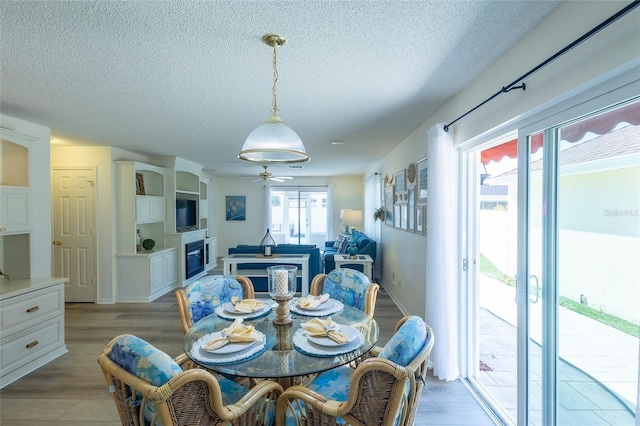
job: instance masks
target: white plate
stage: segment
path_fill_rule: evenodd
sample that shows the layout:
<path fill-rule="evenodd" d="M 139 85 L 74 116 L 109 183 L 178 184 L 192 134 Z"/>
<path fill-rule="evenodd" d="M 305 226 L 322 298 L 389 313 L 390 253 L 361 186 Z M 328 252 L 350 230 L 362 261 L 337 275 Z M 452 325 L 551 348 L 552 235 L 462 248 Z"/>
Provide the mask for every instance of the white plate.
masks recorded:
<path fill-rule="evenodd" d="M 344 343 L 339 343 L 335 341 L 328 337 L 317 337 L 307 336 L 308 340 L 312 343 L 322 346 L 331 347 L 343 346 L 351 342 L 358 337 L 359 331 L 351 327 L 344 325 L 338 325 L 338 330 L 344 334 L 347 337 L 348 341 Z"/>
<path fill-rule="evenodd" d="M 235 311 L 235 306 L 230 302 L 226 302 L 228 303 L 223 304 L 223 310 L 228 313 L 232 314 L 241 315 L 247 315 L 252 314 L 263 311 L 268 308 L 268 305 L 263 302 L 263 304 L 262 308 L 255 310 L 251 312 L 241 312 Z"/>
<path fill-rule="evenodd" d="M 297 305 L 296 301 L 296 306 L 300 309 L 313 311 L 317 310 L 321 310 L 330 309 L 335 305 L 336 300 L 332 299 L 328 299 L 327 301 L 315 307 L 305 307 Z"/>
<path fill-rule="evenodd" d="M 229 343 L 219 348 L 214 350 L 210 350 L 205 348 L 205 344 L 210 341 L 222 335 L 219 332 L 209 335 L 207 339 L 203 341 L 202 349 L 207 352 L 215 354 L 229 354 L 239 352 L 243 350 L 247 349 L 253 346 L 259 339 L 254 340 L 253 342 L 245 343 Z"/>

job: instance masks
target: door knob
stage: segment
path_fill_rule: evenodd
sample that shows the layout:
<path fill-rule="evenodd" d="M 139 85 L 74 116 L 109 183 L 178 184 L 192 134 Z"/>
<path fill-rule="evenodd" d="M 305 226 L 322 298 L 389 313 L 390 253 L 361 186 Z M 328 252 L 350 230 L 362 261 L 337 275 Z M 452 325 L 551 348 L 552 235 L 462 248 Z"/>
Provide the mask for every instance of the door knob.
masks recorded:
<path fill-rule="evenodd" d="M 63 244 L 59 241 L 57 240 L 56 240 L 54 242 L 53 240 L 53 245 L 57 245 L 58 246 Z"/>

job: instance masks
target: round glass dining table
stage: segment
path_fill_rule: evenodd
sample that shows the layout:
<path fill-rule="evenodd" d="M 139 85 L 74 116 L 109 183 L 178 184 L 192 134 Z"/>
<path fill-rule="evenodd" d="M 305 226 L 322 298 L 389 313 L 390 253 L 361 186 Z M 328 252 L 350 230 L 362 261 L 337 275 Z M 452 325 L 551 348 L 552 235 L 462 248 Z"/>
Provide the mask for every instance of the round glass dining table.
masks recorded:
<path fill-rule="evenodd" d="M 318 354 L 309 354 L 298 345 L 294 344 L 294 334 L 298 340 L 302 322 L 310 321 L 313 317 L 291 312 L 292 323 L 285 326 L 272 324 L 276 316 L 274 307 L 269 314 L 259 318 L 244 320 L 244 324 L 254 325 L 255 329 L 266 336 L 266 348 L 250 358 L 221 363 L 219 358 L 215 361 L 208 362 L 206 356 L 197 356 L 191 351 L 199 349 L 198 341 L 204 336 L 221 331 L 232 324 L 232 320 L 223 318 L 214 313 L 196 322 L 184 337 L 183 345 L 185 353 L 196 363 L 206 368 L 223 374 L 251 378 L 265 378 L 276 379 L 284 384 L 291 384 L 281 379 L 301 377 L 331 369 L 355 360 L 368 352 L 374 345 L 378 338 L 379 330 L 376 321 L 358 309 L 345 305 L 341 311 L 329 315 L 335 323 L 348 326 L 362 333 L 361 345 L 348 352 L 336 355 Z"/>

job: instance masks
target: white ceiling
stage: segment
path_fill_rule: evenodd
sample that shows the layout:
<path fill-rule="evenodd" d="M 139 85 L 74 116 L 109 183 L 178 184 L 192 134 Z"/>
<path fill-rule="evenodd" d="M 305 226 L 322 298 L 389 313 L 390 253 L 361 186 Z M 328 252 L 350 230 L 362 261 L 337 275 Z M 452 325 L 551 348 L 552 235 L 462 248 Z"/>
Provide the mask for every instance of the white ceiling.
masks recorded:
<path fill-rule="evenodd" d="M 82 144 L 110 145 L 145 154 L 178 156 L 201 163 L 215 175 L 257 175 L 263 168 L 236 158 L 248 134 L 271 115 L 272 49 L 261 42 L 263 34 L 276 33 L 286 36 L 287 44 L 278 49 L 278 103 L 281 118 L 300 135 L 312 160 L 300 170 L 290 170 L 285 165 L 269 167 L 275 175 L 314 176 L 362 174 L 372 162 L 377 162 L 559 5 L 560 1 L 250 1 L 0 1 L 0 112 L 50 127 L 53 139 Z M 486 88 L 488 97 L 499 88 Z M 344 145 L 330 145 L 336 139 L 344 141 Z"/>

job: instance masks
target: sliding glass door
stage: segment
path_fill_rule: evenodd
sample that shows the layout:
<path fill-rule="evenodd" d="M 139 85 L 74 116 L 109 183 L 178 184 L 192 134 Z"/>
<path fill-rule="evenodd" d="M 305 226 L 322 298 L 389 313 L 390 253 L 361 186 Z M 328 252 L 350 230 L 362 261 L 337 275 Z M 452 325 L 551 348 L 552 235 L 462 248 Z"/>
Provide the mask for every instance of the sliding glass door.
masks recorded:
<path fill-rule="evenodd" d="M 638 387 L 638 332 L 640 305 L 640 164 L 640 103 L 635 100 L 555 125 L 539 124 L 529 129 L 521 129 L 519 137 L 519 234 L 520 248 L 517 287 L 518 322 L 518 425 L 590 424 L 634 425 Z"/>

